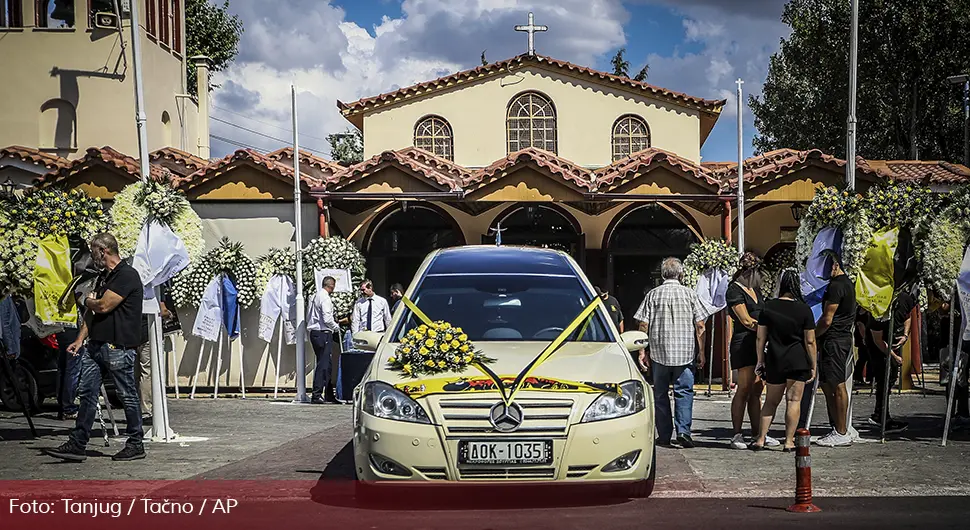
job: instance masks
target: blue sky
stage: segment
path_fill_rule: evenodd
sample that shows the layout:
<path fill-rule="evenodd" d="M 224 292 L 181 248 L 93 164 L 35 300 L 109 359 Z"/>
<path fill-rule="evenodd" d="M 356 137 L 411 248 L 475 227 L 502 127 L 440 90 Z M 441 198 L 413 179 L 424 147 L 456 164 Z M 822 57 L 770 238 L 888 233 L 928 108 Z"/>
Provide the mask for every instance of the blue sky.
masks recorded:
<path fill-rule="evenodd" d="M 230 0 L 230 10 L 241 17 L 246 28 L 235 64 L 216 78 L 222 87 L 214 93 L 213 115 L 257 132 L 253 133 L 215 121 L 212 134 L 264 150 L 276 149 L 289 135 L 289 83 L 298 83 L 301 129 L 307 147 L 327 155 L 325 135 L 348 127 L 336 109 L 334 100 L 351 101 L 477 65 L 483 49 L 492 62 L 526 51 L 526 36 L 511 30 L 514 24 L 525 23 L 528 11 L 534 11 L 537 23 L 549 25 L 549 31 L 536 36 L 538 53 L 610 72 L 610 59 L 618 48 L 625 46 L 633 75 L 645 63 L 650 65 L 649 83 L 705 98 L 728 98 L 728 104 L 701 154 L 705 161 L 733 160 L 737 158 L 735 80 L 743 77 L 745 94 L 760 93 L 769 57 L 789 30 L 780 20 L 785 0 L 402 0 L 279 0 L 270 11 L 260 0 Z M 745 105 L 744 112 L 745 156 L 752 155 L 753 118 Z M 213 139 L 213 155 L 224 155 L 240 146 Z"/>

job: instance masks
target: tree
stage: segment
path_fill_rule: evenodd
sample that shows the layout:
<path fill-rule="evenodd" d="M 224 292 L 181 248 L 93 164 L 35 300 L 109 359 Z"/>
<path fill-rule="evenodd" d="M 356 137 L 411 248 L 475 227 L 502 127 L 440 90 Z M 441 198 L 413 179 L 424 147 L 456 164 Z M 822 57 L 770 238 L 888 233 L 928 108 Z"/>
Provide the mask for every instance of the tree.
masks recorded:
<path fill-rule="evenodd" d="M 483 66 L 487 66 L 488 64 L 488 62 L 486 58 L 486 52 L 484 49 L 481 55 L 481 65 Z"/>
<path fill-rule="evenodd" d="M 964 0 L 877 0 L 860 3 L 858 56 L 857 127 L 857 155 L 874 159 L 928 159 L 959 160 L 962 155 L 961 101 L 957 89 L 946 81 L 947 76 L 970 72 L 970 31 L 970 4 Z M 758 153 L 784 147 L 802 149 L 816 148 L 841 157 L 845 157 L 848 108 L 849 46 L 851 16 L 849 3 L 842 0 L 789 0 L 781 19 L 793 29 L 790 37 L 781 41 L 780 50 L 771 56 L 762 96 L 749 98 L 758 131 L 754 141 Z"/>
<path fill-rule="evenodd" d="M 638 72 L 634 78 L 632 79 L 639 82 L 643 82 L 648 78 L 649 65 L 644 65 Z"/>
<path fill-rule="evenodd" d="M 361 130 L 354 128 L 348 128 L 344 132 L 326 135 L 326 139 L 330 145 L 331 149 L 331 159 L 341 164 L 347 166 L 361 162 L 363 159 L 363 142 Z"/>
<path fill-rule="evenodd" d="M 625 60 L 625 56 L 626 48 L 620 48 L 613 57 L 611 61 L 613 68 L 613 75 L 624 77 L 629 77 L 629 71 L 630 63 Z"/>
<path fill-rule="evenodd" d="M 206 0 L 186 0 L 186 45 L 188 57 L 204 55 L 212 60 L 211 72 L 218 72 L 228 67 L 238 53 L 238 44 L 244 30 L 242 20 L 228 12 L 229 0 L 225 0 L 221 7 L 213 4 Z M 196 95 L 197 77 L 195 65 L 190 61 L 188 67 L 188 84 L 187 88 L 192 95 Z M 209 91 L 216 86 L 210 83 Z"/>

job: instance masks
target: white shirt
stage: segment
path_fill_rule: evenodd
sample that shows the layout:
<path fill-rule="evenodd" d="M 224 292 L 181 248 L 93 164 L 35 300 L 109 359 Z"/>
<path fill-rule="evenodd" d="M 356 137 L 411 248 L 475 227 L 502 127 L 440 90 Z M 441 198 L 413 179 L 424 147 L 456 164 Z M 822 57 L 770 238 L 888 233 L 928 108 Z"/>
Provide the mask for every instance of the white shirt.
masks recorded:
<path fill-rule="evenodd" d="M 371 313 L 371 327 L 369 331 L 372 331 L 380 333 L 386 331 L 390 324 L 391 320 L 391 313 L 387 300 L 377 294 L 370 298 L 362 296 L 355 302 L 352 314 L 351 325 L 351 332 L 356 333 L 363 330 L 367 330 L 368 312 L 369 306 Z"/>
<path fill-rule="evenodd" d="M 319 289 L 312 300 L 308 311 L 307 320 L 307 330 L 328 331 L 336 332 L 340 329 L 334 318 L 334 308 L 329 293 L 323 289 Z"/>

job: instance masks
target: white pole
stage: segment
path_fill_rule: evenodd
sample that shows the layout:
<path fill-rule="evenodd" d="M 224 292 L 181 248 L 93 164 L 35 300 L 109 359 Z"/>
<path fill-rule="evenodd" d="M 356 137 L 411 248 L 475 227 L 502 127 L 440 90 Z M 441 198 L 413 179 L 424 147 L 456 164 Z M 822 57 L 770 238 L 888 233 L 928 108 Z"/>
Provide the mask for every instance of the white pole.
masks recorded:
<path fill-rule="evenodd" d="M 201 346 L 200 346 L 195 373 L 192 380 L 192 385 L 190 394 L 188 399 L 195 399 L 197 381 L 201 367 L 201 361 L 203 352 L 202 349 L 205 345 L 205 341 L 203 341 Z M 209 365 L 211 365 L 211 353 L 212 349 L 210 346 L 210 361 Z"/>
<path fill-rule="evenodd" d="M 152 387 L 152 396 L 153 418 L 150 438 L 157 441 L 170 441 L 172 434 L 168 422 L 166 397 L 161 368 L 164 362 L 160 337 L 162 328 L 160 314 L 156 311 L 149 323 Z M 139 2 L 132 2 L 130 7 L 131 17 L 132 62 L 134 81 L 136 125 L 137 130 L 140 168 L 142 181 L 147 181 L 150 175 L 150 165 L 147 141 L 146 117 L 144 101 L 141 56 L 141 48 L 139 16 Z M 160 300 L 159 290 L 155 287 L 154 292 L 156 300 Z"/>
<path fill-rule="evenodd" d="M 173 379 L 175 394 L 176 399 L 180 399 L 180 389 L 178 379 L 178 362 L 176 358 L 177 353 L 173 348 L 172 355 L 172 371 Z"/>
<path fill-rule="evenodd" d="M 220 323 L 217 342 L 218 342 L 216 368 L 214 380 L 213 400 L 218 398 L 219 385 L 219 379 L 221 372 L 221 364 L 223 349 L 222 324 Z"/>
<path fill-rule="evenodd" d="M 244 361 L 244 349 L 242 341 L 240 339 L 240 363 L 239 367 L 240 385 L 241 394 L 242 400 L 246 398 L 245 382 Z M 232 343 L 230 340 L 230 348 Z"/>
<path fill-rule="evenodd" d="M 858 21 L 858 6 L 859 0 L 850 0 L 851 6 L 850 64 L 849 91 L 849 110 L 847 128 L 846 183 L 850 190 L 855 190 L 856 148 L 856 112 L 857 78 Z"/>
<path fill-rule="evenodd" d="M 306 339 L 305 318 L 305 303 L 303 295 L 302 253 L 302 233 L 301 182 L 299 166 L 299 144 L 298 131 L 297 92 L 295 82 L 291 87 L 293 131 L 294 196 L 296 263 L 295 279 L 296 283 L 296 394 L 294 401 L 302 403 L 308 402 L 306 391 L 306 360 L 305 343 Z"/>
<path fill-rule="evenodd" d="M 952 412 L 958 374 L 958 360 L 959 356 L 955 347 L 955 304 L 959 302 L 956 285 L 951 295 L 950 308 L 950 321 L 948 345 L 952 364 L 951 369 L 950 386 L 948 394 L 944 430 L 942 441 L 942 446 L 946 447 Z"/>
<path fill-rule="evenodd" d="M 739 79 L 736 81 L 737 85 L 737 130 L 738 152 L 738 178 L 737 191 L 738 213 L 738 232 L 737 243 L 739 255 L 743 254 L 745 250 L 745 215 L 743 165 L 744 161 L 742 128 L 743 116 L 743 110 L 742 88 L 743 80 Z"/>
<path fill-rule="evenodd" d="M 274 398 L 275 400 L 278 396 L 280 366 L 281 359 L 284 328 L 282 315 L 281 315 L 279 327 L 279 333 L 275 366 Z"/>

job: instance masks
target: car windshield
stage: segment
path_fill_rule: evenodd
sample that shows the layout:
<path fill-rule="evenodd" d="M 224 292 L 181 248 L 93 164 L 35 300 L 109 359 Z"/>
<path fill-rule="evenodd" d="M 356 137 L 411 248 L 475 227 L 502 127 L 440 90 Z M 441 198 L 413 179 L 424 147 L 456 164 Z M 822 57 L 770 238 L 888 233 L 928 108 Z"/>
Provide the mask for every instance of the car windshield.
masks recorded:
<path fill-rule="evenodd" d="M 577 277 L 562 275 L 528 275 L 450 274 L 426 276 L 418 287 L 412 302 L 433 321 L 443 320 L 462 328 L 471 341 L 552 341 L 582 312 L 592 299 Z M 613 340 L 604 319 L 601 307 L 571 336 L 570 340 L 586 342 L 609 342 Z M 405 313 L 393 336 L 399 342 L 407 331 L 422 324 L 410 310 L 405 309 Z"/>

